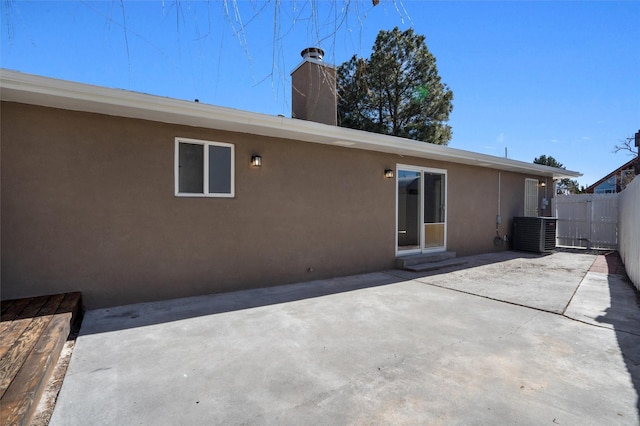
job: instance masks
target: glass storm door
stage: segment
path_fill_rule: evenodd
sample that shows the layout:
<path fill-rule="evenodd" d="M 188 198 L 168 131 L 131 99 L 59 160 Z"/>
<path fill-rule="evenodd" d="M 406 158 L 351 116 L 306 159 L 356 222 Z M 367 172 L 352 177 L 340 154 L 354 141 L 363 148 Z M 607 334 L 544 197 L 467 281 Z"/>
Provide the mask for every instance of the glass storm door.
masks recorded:
<path fill-rule="evenodd" d="M 406 166 L 398 166 L 397 175 L 397 254 L 405 254 L 435 251 L 441 251 L 446 249 L 446 170 L 429 169 Z"/>

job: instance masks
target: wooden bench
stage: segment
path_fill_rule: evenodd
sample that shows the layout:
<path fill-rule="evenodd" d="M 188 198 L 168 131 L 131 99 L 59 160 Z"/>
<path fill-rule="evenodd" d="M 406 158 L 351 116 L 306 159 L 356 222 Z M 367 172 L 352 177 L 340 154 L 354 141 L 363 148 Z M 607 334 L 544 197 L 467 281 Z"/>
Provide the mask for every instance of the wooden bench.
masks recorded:
<path fill-rule="evenodd" d="M 28 425 L 35 411 L 63 347 L 75 322 L 80 321 L 82 312 L 81 296 L 80 292 L 68 293 L 5 301 L 1 302 L 0 341 L 0 425 Z"/>

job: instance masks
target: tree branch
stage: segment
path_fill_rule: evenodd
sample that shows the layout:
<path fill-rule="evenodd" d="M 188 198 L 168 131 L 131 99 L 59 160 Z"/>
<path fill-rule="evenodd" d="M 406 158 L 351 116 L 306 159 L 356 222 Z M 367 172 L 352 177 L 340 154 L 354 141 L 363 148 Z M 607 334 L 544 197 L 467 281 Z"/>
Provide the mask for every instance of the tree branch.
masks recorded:
<path fill-rule="evenodd" d="M 617 152 L 623 151 L 628 155 L 638 156 L 638 149 L 634 146 L 631 144 L 635 141 L 633 137 L 629 137 L 620 141 L 620 145 L 616 145 L 615 144 L 613 153 L 619 153 Z"/>

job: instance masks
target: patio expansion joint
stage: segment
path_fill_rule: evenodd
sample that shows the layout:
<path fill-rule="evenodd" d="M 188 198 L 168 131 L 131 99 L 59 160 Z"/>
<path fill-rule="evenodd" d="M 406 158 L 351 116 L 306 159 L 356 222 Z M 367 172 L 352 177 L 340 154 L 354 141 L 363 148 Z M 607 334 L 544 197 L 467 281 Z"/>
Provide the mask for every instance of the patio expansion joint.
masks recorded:
<path fill-rule="evenodd" d="M 591 270 L 589 268 L 583 275 L 578 285 L 574 290 L 574 291 L 564 308 L 561 315 L 566 317 L 566 313 L 574 298 L 580 287 Z M 595 263 L 597 259 L 597 257 L 596 257 L 590 268 L 593 267 L 593 263 Z"/>
<path fill-rule="evenodd" d="M 440 288 L 457 292 L 473 296 L 479 297 L 490 300 L 508 304 L 542 312 L 551 313 L 557 315 L 564 316 L 563 314 L 549 310 L 544 309 L 530 306 L 511 301 L 509 301 L 489 296 L 479 294 L 459 289 L 448 287 L 433 283 L 423 282 L 415 280 L 411 280 L 423 285 L 427 285 Z"/>
<path fill-rule="evenodd" d="M 410 280 L 423 285 L 427 285 L 453 291 L 490 300 L 533 310 L 552 314 L 560 316 L 575 322 L 607 330 L 611 330 L 611 328 L 606 326 L 592 323 L 571 317 L 565 314 L 568 306 L 569 306 L 578 289 L 584 280 L 588 273 L 587 271 L 573 294 L 570 301 L 561 313 L 554 311 L 526 305 L 515 302 L 509 301 L 475 293 L 431 283 L 423 282 L 415 280 Z M 616 330 L 616 332 L 626 333 L 627 334 L 640 337 L 640 334 L 631 332 L 624 330 Z"/>
<path fill-rule="evenodd" d="M 615 333 L 622 333 L 627 334 L 633 336 L 640 337 L 640 333 L 636 333 L 625 330 L 619 329 L 613 329 L 609 327 L 601 325 L 596 324 L 571 317 L 564 314 L 556 314 L 563 317 L 576 322 L 583 324 L 588 325 L 599 328 L 615 331 Z"/>

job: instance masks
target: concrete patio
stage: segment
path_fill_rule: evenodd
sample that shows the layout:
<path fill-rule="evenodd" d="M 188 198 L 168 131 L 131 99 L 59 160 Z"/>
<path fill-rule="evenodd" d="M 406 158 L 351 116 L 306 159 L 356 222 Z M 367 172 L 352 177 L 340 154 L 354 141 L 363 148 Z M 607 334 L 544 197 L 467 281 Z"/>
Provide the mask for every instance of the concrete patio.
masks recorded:
<path fill-rule="evenodd" d="M 639 425 L 640 357 L 640 309 L 634 288 L 613 270 L 593 268 L 596 255 L 558 252 L 548 256 L 507 252 L 470 257 L 464 266 L 427 274 L 393 271 L 263 289 L 87 311 L 50 425 L 120 424 L 169 425 L 234 424 L 608 424 Z"/>

